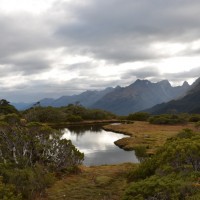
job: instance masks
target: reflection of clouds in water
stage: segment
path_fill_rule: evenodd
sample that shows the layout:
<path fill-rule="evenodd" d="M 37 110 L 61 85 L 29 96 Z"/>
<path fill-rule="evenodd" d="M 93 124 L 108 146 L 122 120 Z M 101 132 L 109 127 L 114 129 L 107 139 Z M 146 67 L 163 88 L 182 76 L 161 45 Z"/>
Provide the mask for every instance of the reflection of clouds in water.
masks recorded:
<path fill-rule="evenodd" d="M 97 153 L 99 154 L 94 153 L 88 154 L 90 155 L 85 158 L 84 164 L 89 166 L 92 165 L 113 164 L 117 164 L 126 162 L 130 162 L 139 163 L 139 162 L 136 156 L 135 155 L 134 151 L 129 151 L 129 152 L 121 150 L 122 149 L 114 149 L 116 150 L 108 151 L 102 151 Z"/>
<path fill-rule="evenodd" d="M 118 134 L 100 129 L 98 132 L 94 132 L 90 129 L 86 131 L 85 129 L 80 135 L 79 133 L 75 134 L 75 131 L 71 132 L 70 130 L 66 128 L 67 129 L 63 129 L 63 134 L 62 138 L 69 139 L 70 139 L 75 146 L 82 152 L 84 152 L 85 156 L 85 159 L 84 164 L 87 165 L 113 164 L 115 164 L 125 162 L 133 162 L 138 163 L 138 161 L 134 153 L 134 151 L 130 152 L 127 152 L 117 147 L 114 143 L 115 141 L 125 137 L 129 137 L 122 134 Z"/>
<path fill-rule="evenodd" d="M 76 134 L 70 134 L 72 133 L 68 130 L 70 129 L 64 129 L 64 133 L 62 137 L 63 138 L 70 139 L 73 143 L 78 149 L 86 154 L 97 150 L 101 150 L 106 151 L 104 150 L 112 149 L 113 145 L 113 142 L 127 136 L 125 136 L 121 134 L 117 134 L 115 133 L 102 130 L 98 133 L 94 133 L 91 131 L 85 131 L 85 133 L 80 135 Z"/>

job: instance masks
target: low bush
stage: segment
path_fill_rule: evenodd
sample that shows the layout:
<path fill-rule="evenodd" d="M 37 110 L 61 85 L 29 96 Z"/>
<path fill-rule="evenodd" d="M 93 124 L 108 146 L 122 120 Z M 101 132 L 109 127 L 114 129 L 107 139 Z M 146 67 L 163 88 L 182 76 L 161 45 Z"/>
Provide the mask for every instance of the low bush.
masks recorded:
<path fill-rule="evenodd" d="M 168 125 L 182 124 L 186 124 L 187 123 L 187 119 L 184 118 L 180 115 L 174 115 L 167 114 L 163 115 L 159 115 L 150 117 L 149 122 L 152 124 L 159 124 L 163 125 L 161 124 Z"/>
<path fill-rule="evenodd" d="M 147 159 L 142 163 L 134 170 L 130 172 L 128 177 L 128 181 L 131 182 L 124 195 L 124 200 L 159 200 L 163 199 L 170 200 L 193 200 L 200 196 L 199 184 L 200 170 L 200 135 L 195 133 L 188 129 L 185 129 L 178 134 L 177 137 L 169 139 L 164 146 L 159 149 L 155 155 Z"/>
<path fill-rule="evenodd" d="M 129 114 L 127 118 L 128 120 L 141 121 L 147 121 L 149 119 L 150 115 L 149 113 L 143 112 L 136 112 L 138 113 Z"/>

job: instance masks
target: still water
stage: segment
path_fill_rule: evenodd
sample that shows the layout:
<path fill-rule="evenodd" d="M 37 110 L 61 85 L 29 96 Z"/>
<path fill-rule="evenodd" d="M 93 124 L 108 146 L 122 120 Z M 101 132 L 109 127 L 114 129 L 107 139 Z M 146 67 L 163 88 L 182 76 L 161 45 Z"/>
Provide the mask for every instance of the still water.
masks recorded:
<path fill-rule="evenodd" d="M 121 149 L 114 144 L 114 141 L 118 140 L 124 137 L 129 137 L 124 135 L 108 131 L 103 130 L 100 126 L 77 126 L 75 127 L 71 127 L 63 129 L 62 130 L 63 134 L 62 138 L 70 139 L 75 146 L 82 152 L 85 154 L 85 158 L 83 164 L 89 166 L 95 165 L 112 164 L 117 164 L 126 162 L 130 162 L 137 163 L 139 162 L 136 156 L 135 155 L 134 151 L 125 151 Z"/>

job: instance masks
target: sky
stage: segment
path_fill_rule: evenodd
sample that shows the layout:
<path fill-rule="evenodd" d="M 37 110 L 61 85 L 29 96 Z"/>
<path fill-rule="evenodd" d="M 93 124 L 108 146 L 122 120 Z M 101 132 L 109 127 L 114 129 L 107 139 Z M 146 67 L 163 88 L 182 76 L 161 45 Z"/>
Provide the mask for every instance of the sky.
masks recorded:
<path fill-rule="evenodd" d="M 198 17 L 200 12 L 200 0 L 126 0 L 16 0 L 0 0 L 0 98 L 5 98 L 12 102 L 32 102 L 47 97 L 57 98 L 64 95 L 71 95 L 80 93 L 86 90 L 101 90 L 107 87 L 126 86 L 131 84 L 137 79 L 147 79 L 153 82 L 168 79 L 172 85 L 181 85 L 186 79 L 190 84 L 198 78 L 200 73 L 200 21 Z"/>

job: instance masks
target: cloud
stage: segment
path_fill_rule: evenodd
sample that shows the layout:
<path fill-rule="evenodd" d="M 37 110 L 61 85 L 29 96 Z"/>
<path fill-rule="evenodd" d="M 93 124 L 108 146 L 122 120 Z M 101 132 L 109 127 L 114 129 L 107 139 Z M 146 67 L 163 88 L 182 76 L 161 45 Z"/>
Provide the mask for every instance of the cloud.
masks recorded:
<path fill-rule="evenodd" d="M 180 81 L 197 77 L 200 72 L 195 63 L 189 63 L 188 69 L 181 72 L 171 73 L 162 72 L 163 63 L 167 60 L 181 56 L 193 58 L 199 56 L 200 50 L 200 43 L 199 39 L 200 31 L 200 22 L 198 17 L 200 10 L 200 2 L 197 0 L 171 0 L 167 1 L 159 0 L 128 0 L 124 1 L 120 0 L 89 0 L 85 1 L 79 0 L 68 1 L 64 0 L 51 0 L 48 5 L 48 9 L 42 9 L 43 11 L 38 13 L 32 12 L 6 12 L 1 9 L 0 16 L 0 36 L 1 40 L 0 51 L 0 94 L 15 101 L 20 98 L 29 100 L 39 97 L 63 95 L 77 93 L 89 89 L 101 89 L 104 87 L 120 85 L 128 85 L 138 78 L 143 79 L 147 78 L 153 80 L 164 79 L 168 79 L 172 81 Z M 176 68 L 176 62 L 173 67 Z"/>
<path fill-rule="evenodd" d="M 159 69 L 156 67 L 144 67 L 144 68 L 129 70 L 125 72 L 122 76 L 122 79 L 129 79 L 134 77 L 138 79 L 143 79 L 147 78 L 156 77 L 160 75 Z"/>
<path fill-rule="evenodd" d="M 200 67 L 198 67 L 191 69 L 191 70 L 179 72 L 180 73 L 166 73 L 162 75 L 167 78 L 172 80 L 173 81 L 183 80 L 192 79 L 198 78 L 200 73 Z"/>
<path fill-rule="evenodd" d="M 198 39 L 200 28 L 200 22 L 195 16 L 199 11 L 200 2 L 196 0 L 188 1 L 184 0 L 180 2 L 179 0 L 162 1 L 152 0 L 154 1 L 143 0 L 139 1 L 127 0 L 125 4 L 122 0 L 101 1 L 99 0 L 89 0 L 87 6 L 77 5 L 72 7 L 71 18 L 73 18 L 72 22 L 69 22 L 66 17 L 66 22 L 60 25 L 55 32 L 55 36 L 60 38 L 68 47 L 75 51 L 78 51 L 82 53 L 90 54 L 98 59 L 104 59 L 108 61 L 119 63 L 142 60 L 149 59 L 156 59 L 169 56 L 167 52 L 164 54 L 151 48 L 154 43 L 165 41 L 169 43 L 187 43 Z M 63 3 L 63 10 L 67 10 L 68 4 Z"/>

